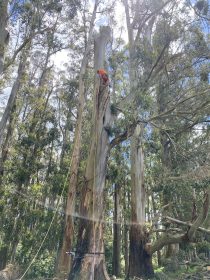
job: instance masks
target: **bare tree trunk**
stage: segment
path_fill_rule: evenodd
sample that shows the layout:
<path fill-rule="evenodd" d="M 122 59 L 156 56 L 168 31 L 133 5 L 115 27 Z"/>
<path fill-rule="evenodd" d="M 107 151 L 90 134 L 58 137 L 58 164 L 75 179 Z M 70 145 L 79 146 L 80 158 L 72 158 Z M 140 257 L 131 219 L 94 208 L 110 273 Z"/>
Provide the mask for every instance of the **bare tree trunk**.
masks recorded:
<path fill-rule="evenodd" d="M 13 85 L 10 96 L 5 109 L 4 113 L 0 122 L 0 144 L 2 143 L 3 137 L 7 122 L 11 114 L 12 109 L 15 103 L 16 97 L 21 85 L 23 76 L 24 74 L 26 64 L 27 56 L 28 55 L 24 54 L 23 55 L 20 61 L 18 69 L 18 74 L 16 79 Z"/>
<path fill-rule="evenodd" d="M 128 239 L 129 233 L 129 229 L 127 224 L 125 224 L 124 227 L 124 252 L 125 268 L 125 275 L 127 275 L 129 266 L 129 243 Z"/>
<path fill-rule="evenodd" d="M 96 16 L 96 12 L 98 7 L 98 1 L 96 1 L 92 15 L 90 26 L 88 39 L 83 59 L 81 65 L 80 73 L 79 78 L 79 99 L 76 126 L 75 130 L 74 143 L 74 147 L 73 149 L 70 169 L 68 195 L 66 204 L 65 215 L 65 226 L 61 249 L 58 258 L 57 273 L 60 278 L 63 277 L 69 273 L 72 261 L 71 260 L 71 254 L 69 258 L 66 253 L 67 252 L 72 250 L 73 241 L 74 235 L 74 220 L 72 215 L 75 211 L 75 196 L 76 190 L 79 165 L 81 146 L 81 136 L 83 113 L 85 105 L 85 75 L 87 67 L 88 61 L 88 55 L 90 51 L 91 47 L 93 34 L 94 24 Z"/>
<path fill-rule="evenodd" d="M 127 219 L 126 214 L 128 206 L 129 204 L 130 206 L 130 193 L 127 193 L 126 189 L 124 189 L 123 197 L 123 201 L 124 217 L 124 221 L 123 238 L 123 243 L 124 253 L 125 269 L 124 273 L 126 276 L 128 272 L 129 262 L 129 231 L 129 227 L 127 223 Z"/>
<path fill-rule="evenodd" d="M 4 64 L 5 48 L 8 43 L 9 39 L 9 34 L 6 28 L 7 27 L 8 17 L 7 6 L 8 8 L 8 0 L 1 0 L 0 3 L 0 76 L 3 71 Z"/>
<path fill-rule="evenodd" d="M 142 139 L 143 127 L 137 124 L 134 134 L 132 138 L 131 147 L 131 216 L 130 239 L 130 245 L 129 266 L 128 277 L 140 277 L 144 276 L 148 277 L 153 276 L 152 258 L 148 246 L 149 241 L 148 237 L 149 237 L 145 227 L 145 206 L 146 200 L 145 196 L 144 179 L 144 160 L 142 143 Z"/>
<path fill-rule="evenodd" d="M 153 193 L 151 196 L 152 200 L 152 204 L 153 208 L 154 216 L 157 215 L 157 209 L 155 200 L 154 195 Z M 161 266 L 161 252 L 159 249 L 157 252 L 157 256 L 158 266 Z M 156 232 L 156 239 L 159 239 L 159 234 L 160 233 Z M 155 229 L 158 230 L 158 225 L 156 221 L 155 225 Z"/>
<path fill-rule="evenodd" d="M 114 237 L 113 238 L 113 259 L 112 274 L 118 277 L 120 277 L 121 272 L 120 261 L 121 243 L 121 235 L 120 216 L 120 188 L 118 184 L 115 184 L 114 197 L 114 216 L 113 233 Z"/>
<path fill-rule="evenodd" d="M 109 151 L 109 137 L 105 127 L 111 126 L 111 119 L 109 89 L 107 86 L 103 85 L 103 82 L 96 79 L 94 98 L 93 126 L 92 141 L 86 169 L 85 180 L 82 194 L 80 210 L 80 215 L 84 218 L 81 218 L 79 226 L 78 237 L 75 255 L 71 272 L 69 276 L 69 280 L 80 280 L 109 279 L 105 266 L 103 235 L 104 194 L 105 183 L 107 162 Z M 100 30 L 100 34 L 95 39 L 95 71 L 99 68 L 103 67 L 104 63 L 103 59 L 104 55 L 99 52 L 104 52 L 104 51 L 110 35 L 110 27 L 102 27 Z"/>
<path fill-rule="evenodd" d="M 14 120 L 15 110 L 16 106 L 14 104 L 11 114 L 9 122 L 7 131 L 4 142 L 3 141 L 2 147 L 0 161 L 0 185 L 1 187 L 2 183 L 4 173 L 5 163 L 8 157 L 9 148 L 9 144 L 13 134 L 14 126 Z"/>
<path fill-rule="evenodd" d="M 8 246 L 4 246 L 6 247 L 2 247 L 0 250 L 0 271 L 4 269 L 6 266 L 7 262 Z"/>

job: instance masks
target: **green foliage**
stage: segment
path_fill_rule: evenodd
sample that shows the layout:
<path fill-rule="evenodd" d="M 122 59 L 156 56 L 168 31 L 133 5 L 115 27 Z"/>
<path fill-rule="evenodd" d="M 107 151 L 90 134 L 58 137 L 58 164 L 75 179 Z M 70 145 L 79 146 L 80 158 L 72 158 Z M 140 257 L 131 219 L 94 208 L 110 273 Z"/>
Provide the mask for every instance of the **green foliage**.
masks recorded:
<path fill-rule="evenodd" d="M 13 63 L 0 81 L 0 88 L 12 87 L 17 76 L 17 66 L 20 62 L 24 53 L 28 49 L 27 60 L 13 110 L 9 117 L 1 145 L 0 164 L 0 251 L 7 249 L 8 259 L 16 262 L 25 269 L 36 254 L 53 218 L 58 201 L 60 201 L 59 207 L 50 231 L 39 253 L 27 275 L 27 279 L 45 279 L 53 276 L 58 249 L 63 234 L 64 216 L 69 181 L 66 177 L 70 166 L 77 116 L 80 66 L 83 54 L 87 44 L 92 1 L 67 0 L 61 1 L 49 0 L 43 1 L 34 1 L 10 1 L 11 48 L 5 61 Z M 129 1 L 129 9 L 137 2 L 137 9 L 131 11 L 130 18 L 136 21 L 132 26 L 134 36 L 140 29 L 140 36 L 135 40 L 130 58 L 128 50 L 130 45 L 121 38 L 125 37 L 115 29 L 118 24 L 116 19 L 112 17 L 113 8 L 111 3 L 100 1 L 100 9 L 96 20 L 97 24 L 102 20 L 113 24 L 113 42 L 109 46 L 107 62 L 111 86 L 111 104 L 110 108 L 114 121 L 112 126 L 104 128 L 111 139 L 133 128 L 134 123 L 140 122 L 144 124 L 143 145 L 145 169 L 144 174 L 144 184 L 146 195 L 146 224 L 151 232 L 152 243 L 163 234 L 152 233 L 152 219 L 158 215 L 157 230 L 164 226 L 175 227 L 160 218 L 166 214 L 184 221 L 192 221 L 192 203 L 196 202 L 198 215 L 202 208 L 203 194 L 210 185 L 209 168 L 209 118 L 208 65 L 209 51 L 205 31 L 202 26 L 208 11 L 207 1 L 196 1 L 193 8 L 185 0 L 181 6 L 176 0 L 161 8 L 166 1 L 152 0 L 150 1 Z M 104 226 L 105 253 L 108 272 L 112 273 L 113 212 L 114 206 L 113 195 L 117 184 L 120 195 L 120 216 L 122 245 L 121 252 L 121 266 L 125 269 L 124 255 L 126 242 L 123 238 L 131 219 L 131 176 L 130 149 L 130 138 L 114 148 L 110 153 L 106 176 L 107 183 L 104 198 L 105 221 Z M 81 136 L 82 146 L 78 176 L 78 188 L 76 192 L 76 213 L 79 207 L 93 130 L 92 122 L 94 83 L 93 45 L 88 54 L 88 71 L 84 74 L 85 90 L 85 106 Z M 163 261 L 164 267 L 156 271 L 155 279 L 184 279 L 197 274 L 202 279 L 198 267 L 188 267 L 189 271 L 179 265 L 192 256 L 196 248 L 200 262 L 204 262 L 209 255 L 209 238 L 200 233 L 195 236 L 196 245 L 182 244 L 179 253 L 175 259 Z M 58 71 L 54 55 L 63 48 L 68 50 L 68 62 Z M 23 46 L 13 62 L 12 57 L 21 45 Z M 75 222 L 75 237 L 78 227 L 78 218 Z M 209 217 L 203 226 L 209 227 Z M 134 80 L 128 78 L 130 74 L 134 74 Z M 128 61 L 134 57 L 133 65 Z M 169 208 L 162 208 L 170 202 Z M 5 110 L 1 107 L 0 114 Z M 186 228 L 180 227 L 185 232 Z"/>

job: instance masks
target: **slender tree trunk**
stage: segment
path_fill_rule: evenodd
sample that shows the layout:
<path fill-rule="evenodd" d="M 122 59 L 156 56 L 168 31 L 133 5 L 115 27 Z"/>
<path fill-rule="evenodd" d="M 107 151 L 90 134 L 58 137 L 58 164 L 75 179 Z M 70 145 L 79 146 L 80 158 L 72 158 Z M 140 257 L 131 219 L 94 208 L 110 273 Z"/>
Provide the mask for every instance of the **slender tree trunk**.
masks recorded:
<path fill-rule="evenodd" d="M 94 99 L 93 126 L 92 141 L 86 169 L 85 180 L 81 200 L 80 213 L 83 218 L 80 220 L 76 250 L 72 268 L 69 276 L 69 280 L 84 280 L 109 279 L 105 265 L 103 234 L 103 224 L 104 204 L 103 200 L 105 184 L 107 162 L 109 151 L 109 137 L 105 127 L 111 126 L 111 120 L 109 88 L 102 83 L 97 77 L 95 86 Z M 100 34 L 95 38 L 95 71 L 99 68 L 103 68 L 104 62 L 104 55 L 105 47 L 109 39 L 110 33 L 110 28 L 106 27 L 102 27 L 100 30 Z"/>
<path fill-rule="evenodd" d="M 152 257 L 149 250 L 149 237 L 146 230 L 145 225 L 145 204 L 146 200 L 145 196 L 144 179 L 144 160 L 142 143 L 142 139 L 143 127 L 137 124 L 134 134 L 132 138 L 131 147 L 131 216 L 130 239 L 130 245 L 129 266 L 128 277 L 150 277 L 154 275 L 152 264 Z"/>
<path fill-rule="evenodd" d="M 1 0 L 0 3 L 0 76 L 3 71 L 4 64 L 5 48 L 8 43 L 9 38 L 9 34 L 6 28 L 7 27 L 8 17 L 7 6 L 8 8 L 8 0 Z"/>
<path fill-rule="evenodd" d="M 124 273 L 126 276 L 128 272 L 129 262 L 129 228 L 128 221 L 127 217 L 126 212 L 128 212 L 128 205 L 130 205 L 130 193 L 127 192 L 125 188 L 124 191 L 123 196 L 123 200 L 124 218 L 124 222 L 123 239 L 124 257 L 125 265 L 125 269 Z"/>
<path fill-rule="evenodd" d="M 14 127 L 14 123 L 15 107 L 17 106 L 13 106 L 13 111 L 12 109 L 11 116 L 9 122 L 6 136 L 4 141 L 2 145 L 1 155 L 0 160 L 0 187 L 2 184 L 3 177 L 4 173 L 5 163 L 8 157 L 9 147 L 9 145 L 10 141 L 13 134 Z"/>
<path fill-rule="evenodd" d="M 154 195 L 154 194 L 151 195 L 152 199 L 152 202 L 154 215 L 158 214 L 157 213 L 157 209 L 155 200 Z M 161 252 L 159 249 L 157 252 L 157 256 L 158 266 L 161 266 Z M 160 236 L 158 232 L 156 232 L 156 239 L 159 239 L 159 235 Z M 155 229 L 159 230 L 158 229 L 158 225 L 156 222 L 155 227 Z"/>
<path fill-rule="evenodd" d="M 129 266 L 129 239 L 128 241 L 129 233 L 129 228 L 127 224 L 125 224 L 124 227 L 124 252 L 125 268 L 125 275 L 127 275 Z"/>
<path fill-rule="evenodd" d="M 24 73 L 26 64 L 27 56 L 26 54 L 23 54 L 22 58 L 20 61 L 18 69 L 18 74 L 16 79 L 13 85 L 9 99 L 1 120 L 0 123 L 0 144 L 1 144 L 3 139 L 4 133 L 6 126 L 8 120 L 11 114 L 12 109 L 15 103 L 16 97 L 19 90 L 21 86 L 22 80 Z"/>
<path fill-rule="evenodd" d="M 61 277 L 63 277 L 69 273 L 72 261 L 71 259 L 71 255 L 69 256 L 65 253 L 72 250 L 74 234 L 74 220 L 72 215 L 75 211 L 75 196 L 76 190 L 79 165 L 81 146 L 81 135 L 82 127 L 83 113 L 85 105 L 85 75 L 88 62 L 88 57 L 91 47 L 93 35 L 94 24 L 96 16 L 96 12 L 98 7 L 98 1 L 96 1 L 92 15 L 90 26 L 88 39 L 83 59 L 81 65 L 80 73 L 79 78 L 79 100 L 76 125 L 75 131 L 74 142 L 70 169 L 68 194 L 67 199 L 65 213 L 65 225 L 64 234 L 63 238 L 60 252 L 58 256 L 57 274 Z"/>
<path fill-rule="evenodd" d="M 118 277 L 120 277 L 121 271 L 120 263 L 121 243 L 121 238 L 120 213 L 120 188 L 118 184 L 115 184 L 114 197 L 114 216 L 113 233 L 114 237 L 113 238 L 113 259 L 112 274 Z"/>

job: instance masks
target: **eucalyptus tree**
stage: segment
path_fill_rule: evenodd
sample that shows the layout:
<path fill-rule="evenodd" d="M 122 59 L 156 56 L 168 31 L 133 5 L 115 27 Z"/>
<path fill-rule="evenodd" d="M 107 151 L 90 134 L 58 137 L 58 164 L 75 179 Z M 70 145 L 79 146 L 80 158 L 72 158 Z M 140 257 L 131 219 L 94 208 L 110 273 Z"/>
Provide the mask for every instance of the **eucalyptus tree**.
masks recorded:
<path fill-rule="evenodd" d="M 167 129 L 173 129 L 173 122 L 177 111 L 181 111 L 184 105 L 188 106 L 187 114 L 192 114 L 199 111 L 203 108 L 207 109 L 209 105 L 206 88 L 201 92 L 205 95 L 205 100 L 201 99 L 199 95 L 191 91 L 187 97 L 185 92 L 189 93 L 186 83 L 180 92 L 179 100 L 177 96 L 173 96 L 167 104 L 160 100 L 158 105 L 162 107 L 162 112 L 156 113 L 154 94 L 157 92 L 154 89 L 159 79 L 161 87 L 165 87 L 161 78 L 166 74 L 165 79 L 169 79 L 169 68 L 176 64 L 180 65 L 180 60 L 182 56 L 186 60 L 186 50 L 179 52 L 179 48 L 174 50 L 175 43 L 180 47 L 180 30 L 186 35 L 193 34 L 184 30 L 186 26 L 189 26 L 191 17 L 187 14 L 190 9 L 185 10 L 172 1 L 151 1 L 149 5 L 146 1 L 124 1 L 129 43 L 129 60 L 130 100 L 132 100 L 135 112 L 133 123 L 148 123 L 160 128 L 162 136 L 167 139 L 167 144 L 172 145 Z M 130 260 L 128 276 L 151 276 L 153 273 L 151 258 L 152 253 L 160 247 L 152 246 L 149 235 L 145 229 L 145 203 L 144 166 L 142 144 L 142 128 L 135 125 L 134 135 L 131 142 L 132 202 L 131 201 L 132 223 L 130 233 Z M 182 14 L 186 13 L 185 21 L 181 16 L 178 20 L 175 15 L 177 10 L 180 10 Z M 160 23 L 166 21 L 168 25 L 166 29 L 161 24 L 160 33 L 158 30 Z M 188 70 L 194 64 L 193 59 L 188 59 Z M 176 76 L 173 80 L 174 85 L 179 83 L 180 79 Z M 204 47 L 202 56 L 206 56 L 208 48 Z M 184 69 L 178 73 L 183 75 L 189 79 L 189 75 L 185 75 Z M 164 92 L 162 88 L 159 95 L 164 97 Z M 188 104 L 193 101 L 194 109 Z M 192 226 L 191 234 L 197 228 Z M 204 219 L 198 220 L 202 223 Z M 165 244 L 167 244 L 167 239 L 165 238 Z M 168 121 L 168 128 L 165 127 Z M 185 2 L 182 7 L 186 7 Z M 182 239 L 177 239 L 179 243 Z M 173 116 L 173 121 L 170 117 Z M 178 92 L 172 91 L 176 94 Z M 162 120 L 162 127 L 160 124 Z"/>
<path fill-rule="evenodd" d="M 8 21 L 8 0 L 2 0 L 0 4 L 0 76 L 2 72 L 4 67 L 5 49 L 8 44 L 9 40 L 9 33 L 7 29 Z"/>
<path fill-rule="evenodd" d="M 103 84 L 103 81 L 98 78 L 96 80 L 94 95 L 94 107 L 92 121 L 92 139 L 86 169 L 84 186 L 82 190 L 82 194 L 80 208 L 80 214 L 81 216 L 79 226 L 75 256 L 71 271 L 68 279 L 109 279 L 106 271 L 104 255 L 103 232 L 103 222 L 104 204 L 102 199 L 104 195 L 106 173 L 107 159 L 109 151 L 109 137 L 105 128 L 110 126 L 111 118 L 110 106 L 109 87 Z M 94 53 L 95 55 L 94 64 L 95 74 L 98 68 L 99 69 L 104 67 L 105 51 L 106 44 L 110 38 L 110 31 L 109 27 L 101 27 L 100 32 L 95 38 L 95 45 Z"/>
<path fill-rule="evenodd" d="M 58 258 L 58 266 L 57 270 L 63 274 L 69 273 L 71 262 L 65 253 L 72 250 L 74 231 L 74 220 L 72 215 L 75 211 L 75 197 L 77 185 L 78 173 L 80 159 L 81 143 L 81 134 L 83 119 L 83 115 L 85 104 L 85 83 L 86 79 L 88 62 L 92 44 L 93 34 L 96 16 L 99 4 L 99 1 L 95 1 L 94 8 L 91 17 L 89 29 L 87 33 L 87 37 L 85 41 L 84 51 L 81 63 L 79 77 L 79 84 L 78 101 L 77 116 L 76 125 L 74 135 L 74 144 L 71 158 L 69 180 L 68 196 L 67 198 L 65 214 L 65 227 L 61 250 L 60 255 Z M 86 22 L 83 23 L 86 24 Z"/>
<path fill-rule="evenodd" d="M 20 62 L 17 76 L 11 91 L 9 99 L 1 120 L 0 123 L 0 143 L 2 143 L 3 138 L 7 122 L 10 116 L 11 111 L 14 105 L 17 94 L 20 88 L 21 84 L 22 77 L 24 73 L 24 65 L 29 56 L 26 52 L 26 50 L 29 50 L 33 39 L 35 38 L 37 39 L 41 37 L 42 35 L 47 33 L 47 31 L 55 29 L 57 22 L 57 18 L 60 12 L 60 6 L 57 10 L 53 4 L 51 0 L 43 5 L 40 1 L 35 2 L 19 3 L 14 9 L 15 16 L 13 16 L 12 21 L 19 22 L 20 27 L 19 30 L 15 30 L 18 32 L 17 38 L 12 38 L 17 41 L 15 45 L 15 49 L 11 53 L 11 57 L 7 58 L 8 61 L 6 65 L 4 65 L 4 71 L 13 64 L 18 55 L 22 52 L 20 56 Z M 55 14 L 55 19 L 49 25 L 47 17 L 53 13 Z M 19 38 L 23 39 L 19 42 Z"/>
<path fill-rule="evenodd" d="M 12 170 L 16 170 L 8 175 L 8 170 L 3 178 L 3 185 L 2 189 L 5 196 L 9 196 L 4 192 L 7 187 L 9 182 L 14 186 L 13 190 L 17 195 L 10 195 L 9 198 L 11 207 L 10 212 L 6 210 L 8 206 L 4 205 L 3 210 L 7 213 L 3 219 L 2 224 L 8 223 L 8 227 L 13 233 L 12 237 L 6 229 L 1 232 L 4 241 L 7 240 L 7 254 L 5 254 L 5 264 L 8 260 L 15 261 L 17 250 L 17 245 L 24 240 L 24 235 L 21 241 L 21 232 L 27 223 L 27 217 L 25 209 L 34 210 L 28 203 L 23 203 L 21 196 L 25 193 L 26 197 L 35 184 L 39 184 L 41 177 L 43 180 L 43 166 L 41 163 L 44 159 L 47 149 L 51 146 L 50 150 L 49 165 L 51 165 L 55 140 L 58 136 L 53 107 L 48 103 L 53 92 L 53 75 L 51 57 L 54 53 L 60 50 L 60 46 L 55 34 L 57 30 L 57 20 L 61 11 L 59 7 L 49 2 L 44 4 L 40 2 L 32 3 L 21 3 L 18 13 L 21 28 L 20 37 L 23 36 L 23 41 L 14 53 L 9 63 L 15 59 L 20 52 L 18 71 L 6 108 L 1 121 L 1 136 L 2 140 L 8 119 L 13 120 L 12 131 L 9 123 L 5 141 L 4 139 L 1 162 L 1 167 L 4 171 L 5 163 Z M 47 17 L 51 14 L 55 15 L 54 20 L 49 24 Z M 14 144 L 12 151 L 8 155 L 9 145 Z M 18 130 L 15 129 L 14 122 L 14 117 L 16 126 Z M 12 141 L 8 141 L 11 136 L 13 136 Z M 44 170 L 48 173 L 49 167 Z M 36 223 L 34 221 L 34 225 L 28 226 L 32 228 Z M 33 205 L 36 209 L 37 202 Z M 50 124 L 54 127 L 49 128 Z M 9 190 L 11 193 L 11 186 Z"/>

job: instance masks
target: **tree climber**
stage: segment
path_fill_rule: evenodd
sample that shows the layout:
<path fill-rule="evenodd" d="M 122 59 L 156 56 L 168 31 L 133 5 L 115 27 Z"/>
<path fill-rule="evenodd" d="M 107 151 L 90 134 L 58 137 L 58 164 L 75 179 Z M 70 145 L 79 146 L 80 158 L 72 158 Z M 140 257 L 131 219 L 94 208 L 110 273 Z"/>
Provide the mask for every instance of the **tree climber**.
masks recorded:
<path fill-rule="evenodd" d="M 103 69 L 99 69 L 98 68 L 97 73 L 102 81 L 102 84 L 105 85 L 109 85 L 109 80 L 107 72 Z"/>

